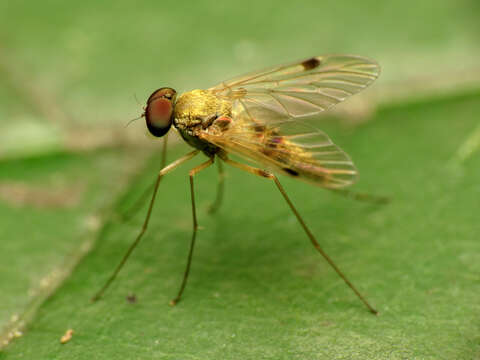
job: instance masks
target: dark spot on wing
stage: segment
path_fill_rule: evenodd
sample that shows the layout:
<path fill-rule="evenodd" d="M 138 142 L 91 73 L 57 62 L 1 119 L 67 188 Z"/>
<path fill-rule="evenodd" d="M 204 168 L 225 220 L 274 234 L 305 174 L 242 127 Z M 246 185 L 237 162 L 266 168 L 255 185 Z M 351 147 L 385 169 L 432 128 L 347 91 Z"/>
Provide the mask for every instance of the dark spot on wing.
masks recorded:
<path fill-rule="evenodd" d="M 268 157 L 270 157 L 274 156 L 275 152 L 276 151 L 273 151 L 267 148 L 261 148 L 261 153 L 262 153 Z"/>
<path fill-rule="evenodd" d="M 306 60 L 300 64 L 304 67 L 304 70 L 307 71 L 315 68 L 319 66 L 321 63 L 317 58 L 311 58 L 307 60 Z"/>
<path fill-rule="evenodd" d="M 299 173 L 296 171 L 289 168 L 283 168 L 284 171 L 293 176 L 299 176 Z"/>
<path fill-rule="evenodd" d="M 267 144 L 268 147 L 272 148 L 276 148 L 278 145 L 283 143 L 284 142 L 284 138 L 280 136 L 275 136 L 271 138 Z"/>
<path fill-rule="evenodd" d="M 257 132 L 262 132 L 262 134 L 265 130 L 266 129 L 264 125 L 258 124 L 254 124 L 253 127 L 256 133 Z"/>

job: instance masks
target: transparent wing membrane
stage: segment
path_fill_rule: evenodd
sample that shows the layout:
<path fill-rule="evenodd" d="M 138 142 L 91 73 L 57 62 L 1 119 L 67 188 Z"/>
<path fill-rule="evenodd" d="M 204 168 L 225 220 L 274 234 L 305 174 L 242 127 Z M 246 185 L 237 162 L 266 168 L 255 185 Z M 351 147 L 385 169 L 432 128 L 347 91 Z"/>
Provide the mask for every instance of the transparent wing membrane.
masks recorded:
<path fill-rule="evenodd" d="M 365 88 L 378 77 L 380 69 L 377 63 L 372 60 L 362 57 L 342 55 L 321 56 L 282 66 L 275 67 L 259 72 L 232 79 L 210 89 L 219 95 L 234 98 L 236 107 L 251 108 L 252 117 L 260 117 L 257 111 L 261 112 L 265 110 L 276 113 L 281 117 L 289 117 L 294 118 L 316 114 L 325 110 Z"/>
<path fill-rule="evenodd" d="M 347 154 L 334 144 L 325 133 L 299 121 L 278 123 L 274 126 L 264 127 L 255 123 L 243 122 L 235 122 L 235 126 L 222 134 L 216 135 L 205 132 L 203 136 L 207 140 L 228 151 L 236 154 L 260 164 L 273 171 L 278 172 L 327 188 L 340 188 L 352 184 L 356 179 L 357 171 Z"/>
<path fill-rule="evenodd" d="M 210 89 L 218 96 L 232 100 L 232 122 L 220 132 L 207 129 L 198 136 L 228 151 L 237 154 L 275 171 L 327 188 L 340 188 L 350 185 L 356 180 L 357 172 L 349 156 L 333 143 L 325 133 L 303 122 L 304 118 L 318 114 L 365 88 L 376 79 L 380 71 L 378 64 L 372 60 L 363 57 L 344 55 L 328 55 L 315 57 L 299 62 L 274 67 L 258 72 L 238 77 L 222 83 Z"/>

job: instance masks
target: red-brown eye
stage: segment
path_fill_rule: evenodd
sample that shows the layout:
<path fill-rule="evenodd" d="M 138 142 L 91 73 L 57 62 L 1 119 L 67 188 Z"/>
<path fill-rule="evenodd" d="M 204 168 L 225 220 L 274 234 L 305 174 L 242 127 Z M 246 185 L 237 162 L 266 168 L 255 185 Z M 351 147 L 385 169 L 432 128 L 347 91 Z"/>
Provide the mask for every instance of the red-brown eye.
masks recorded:
<path fill-rule="evenodd" d="M 170 88 L 162 88 L 157 90 L 149 97 L 145 111 L 145 115 L 147 127 L 151 134 L 157 137 L 160 137 L 166 134 L 169 130 L 172 124 L 174 111 L 174 102 L 176 91 Z"/>

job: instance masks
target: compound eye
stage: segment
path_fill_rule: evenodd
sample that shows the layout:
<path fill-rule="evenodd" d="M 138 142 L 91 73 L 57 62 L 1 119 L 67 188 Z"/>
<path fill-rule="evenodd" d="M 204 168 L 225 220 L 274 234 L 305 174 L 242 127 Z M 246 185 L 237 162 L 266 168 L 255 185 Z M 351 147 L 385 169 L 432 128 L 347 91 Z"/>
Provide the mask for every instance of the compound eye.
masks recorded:
<path fill-rule="evenodd" d="M 160 137 L 166 134 L 169 130 L 172 124 L 173 118 L 173 100 L 175 93 L 168 92 L 169 97 L 165 97 L 165 89 L 160 89 L 153 93 L 148 100 L 146 109 L 145 110 L 145 115 L 147 127 L 151 134 L 157 137 Z"/>

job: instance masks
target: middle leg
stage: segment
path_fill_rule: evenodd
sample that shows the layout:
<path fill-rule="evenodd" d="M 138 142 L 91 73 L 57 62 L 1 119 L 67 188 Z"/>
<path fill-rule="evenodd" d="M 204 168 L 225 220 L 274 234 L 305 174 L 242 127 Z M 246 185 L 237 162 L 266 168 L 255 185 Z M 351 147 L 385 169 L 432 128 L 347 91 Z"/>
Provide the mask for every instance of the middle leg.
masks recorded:
<path fill-rule="evenodd" d="M 199 172 L 212 165 L 214 161 L 214 157 L 211 157 L 210 159 L 203 163 L 190 170 L 189 174 L 190 182 L 191 200 L 192 208 L 193 226 L 193 230 L 188 257 L 187 259 L 187 263 L 182 282 L 178 293 L 176 297 L 170 301 L 170 305 L 174 306 L 180 301 L 187 282 L 190 270 L 193 254 L 198 226 L 196 212 L 195 200 L 194 191 L 194 176 Z"/>
<path fill-rule="evenodd" d="M 224 181 L 225 177 L 223 167 L 222 161 L 217 161 L 218 171 L 218 181 L 217 194 L 214 202 L 213 202 L 209 208 L 208 212 L 212 214 L 216 212 L 222 203 L 224 190 Z"/>

